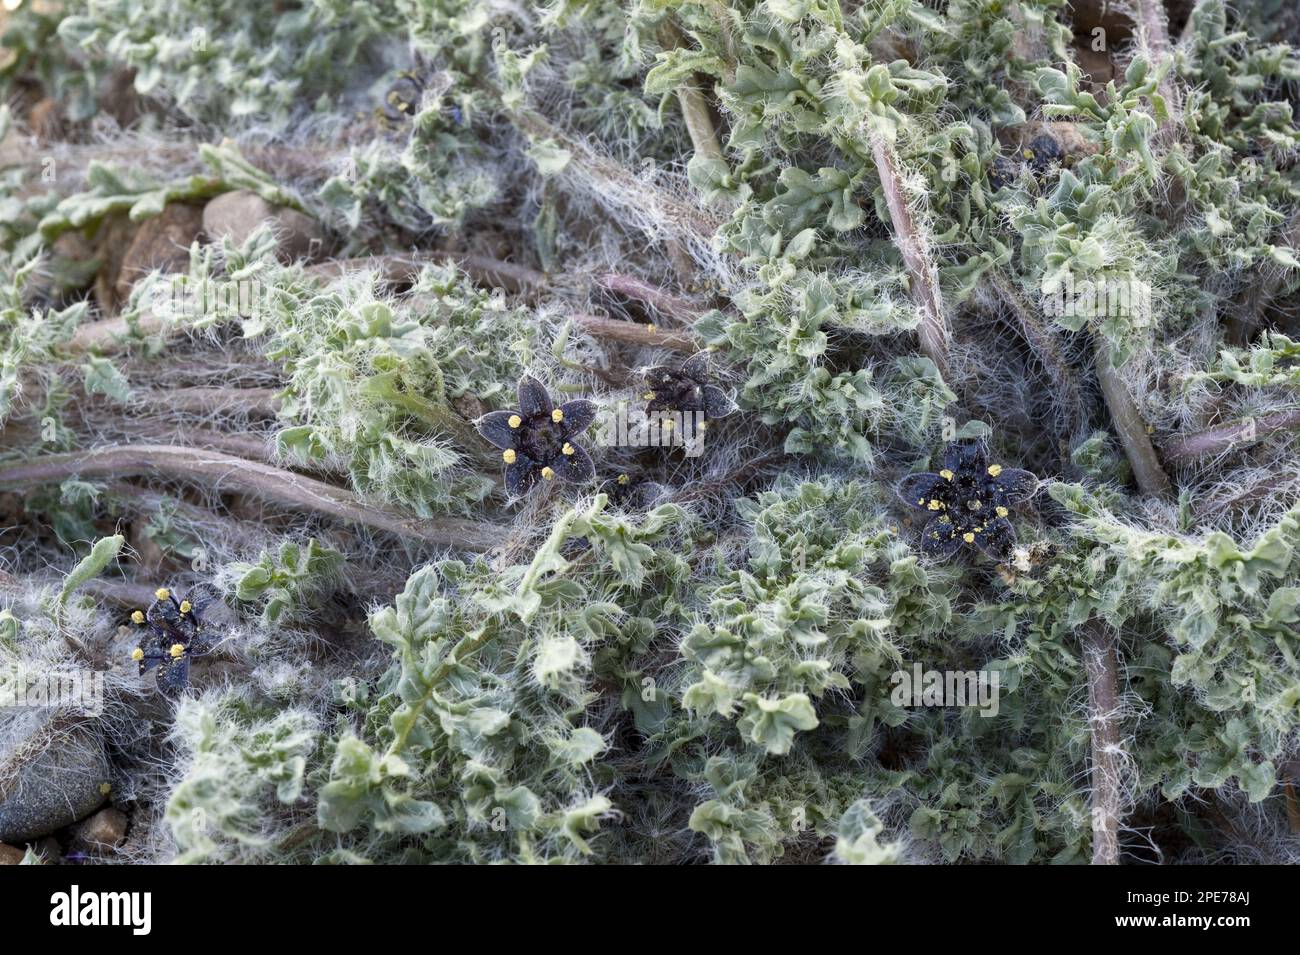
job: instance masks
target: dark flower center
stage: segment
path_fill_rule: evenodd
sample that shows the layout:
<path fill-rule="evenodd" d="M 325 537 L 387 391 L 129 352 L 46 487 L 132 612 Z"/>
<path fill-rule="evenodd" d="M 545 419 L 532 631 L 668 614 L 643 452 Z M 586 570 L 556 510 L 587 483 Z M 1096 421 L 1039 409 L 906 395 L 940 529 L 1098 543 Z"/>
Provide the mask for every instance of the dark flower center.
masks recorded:
<path fill-rule="evenodd" d="M 531 460 L 544 463 L 552 460 L 561 453 L 565 440 L 562 424 L 554 423 L 550 414 L 543 413 L 528 418 L 522 425 L 518 447 L 520 455 Z"/>

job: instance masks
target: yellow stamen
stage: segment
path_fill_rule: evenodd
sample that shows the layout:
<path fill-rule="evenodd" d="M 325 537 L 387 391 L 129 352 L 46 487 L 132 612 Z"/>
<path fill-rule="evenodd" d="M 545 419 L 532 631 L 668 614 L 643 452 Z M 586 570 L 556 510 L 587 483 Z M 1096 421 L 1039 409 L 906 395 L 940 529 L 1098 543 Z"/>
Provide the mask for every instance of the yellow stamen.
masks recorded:
<path fill-rule="evenodd" d="M 655 325 L 653 323 L 649 323 L 646 327 L 647 331 L 652 334 L 655 333 L 656 329 Z"/>
<path fill-rule="evenodd" d="M 137 609 L 131 613 L 131 620 L 138 625 L 145 623 L 145 616 L 143 612 Z"/>
<path fill-rule="evenodd" d="M 187 600 L 183 600 L 180 605 L 180 611 L 183 615 L 189 613 L 192 609 L 191 603 Z"/>
<path fill-rule="evenodd" d="M 969 532 L 962 535 L 965 542 L 969 543 L 973 543 L 975 539 L 975 535 Z"/>
<path fill-rule="evenodd" d="M 674 426 L 674 421 L 671 419 L 667 419 L 662 422 L 662 429 L 666 431 L 671 431 Z"/>
<path fill-rule="evenodd" d="M 555 473 L 553 469 L 549 467 L 544 467 L 541 472 L 542 479 L 549 481 L 554 479 Z"/>
<path fill-rule="evenodd" d="M 1008 516 L 1008 509 L 1003 506 L 997 506 L 996 511 L 997 515 L 1004 518 Z"/>
<path fill-rule="evenodd" d="M 513 429 L 521 426 L 522 418 L 518 415 L 511 415 L 508 420 L 509 427 Z"/>
<path fill-rule="evenodd" d="M 708 421 L 700 421 L 697 428 L 701 431 L 708 429 Z"/>
<path fill-rule="evenodd" d="M 968 507 L 972 510 L 978 510 L 982 508 L 982 502 L 978 500 L 973 500 L 968 502 Z"/>
<path fill-rule="evenodd" d="M 999 464 L 989 465 L 987 469 L 988 474 L 993 477 L 999 476 L 1003 469 L 1003 466 Z"/>
<path fill-rule="evenodd" d="M 184 655 L 185 649 L 184 645 L 178 643 L 171 646 L 170 651 L 170 655 L 174 658 L 179 658 Z"/>
<path fill-rule="evenodd" d="M 626 485 L 630 483 L 630 479 L 629 475 L 625 474 L 620 474 L 617 479 L 617 483 L 620 485 Z"/>
<path fill-rule="evenodd" d="M 144 655 L 143 648 L 137 647 L 131 651 L 131 660 L 138 662 L 143 659 Z"/>
<path fill-rule="evenodd" d="M 643 399 L 649 401 L 655 399 L 655 392 L 649 391 L 643 395 Z"/>
<path fill-rule="evenodd" d="M 942 502 L 936 499 L 931 499 L 928 504 L 928 509 L 933 510 L 938 510 L 943 509 L 944 506 Z"/>
<path fill-rule="evenodd" d="M 564 414 L 562 410 L 557 408 L 552 411 L 551 416 L 553 422 L 558 424 L 564 420 Z"/>
<path fill-rule="evenodd" d="M 1027 160 L 1031 160 L 1034 159 L 1035 155 L 1034 151 L 1029 149 L 1025 149 L 1022 153 L 1023 157 Z"/>
<path fill-rule="evenodd" d="M 517 455 L 514 449 L 507 449 L 503 451 L 502 458 L 508 464 L 512 464 L 516 461 Z"/>
<path fill-rule="evenodd" d="M 939 472 L 940 476 L 946 480 L 951 481 L 953 478 L 953 472 L 947 469 L 944 469 Z"/>
<path fill-rule="evenodd" d="M 111 784 L 107 782 L 102 782 L 99 787 L 99 791 L 101 795 L 106 796 L 111 793 Z"/>
<path fill-rule="evenodd" d="M 575 448 L 570 443 L 566 442 L 561 449 L 563 454 L 567 456 L 572 456 L 575 452 Z"/>
<path fill-rule="evenodd" d="M 170 598 L 170 591 L 166 588 L 160 588 L 156 590 L 155 595 L 156 599 L 160 600 L 166 600 Z"/>

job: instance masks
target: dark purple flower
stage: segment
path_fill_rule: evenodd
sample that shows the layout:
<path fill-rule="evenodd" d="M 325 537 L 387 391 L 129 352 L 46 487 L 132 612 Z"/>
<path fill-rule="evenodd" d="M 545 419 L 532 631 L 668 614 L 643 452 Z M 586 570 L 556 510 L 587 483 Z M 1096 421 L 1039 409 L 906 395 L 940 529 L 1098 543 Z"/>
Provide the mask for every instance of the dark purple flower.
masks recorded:
<path fill-rule="evenodd" d="M 575 399 L 556 407 L 541 382 L 526 375 L 518 385 L 519 410 L 493 412 L 478 419 L 476 426 L 483 437 L 502 451 L 506 467 L 506 489 L 511 496 L 521 496 L 533 488 L 539 479 L 546 481 L 558 479 L 570 483 L 583 483 L 591 480 L 595 473 L 593 462 L 587 452 L 572 441 L 595 420 L 597 405 L 588 399 Z"/>
<path fill-rule="evenodd" d="M 188 684 L 190 659 L 208 654 L 212 648 L 208 626 L 201 615 L 219 596 L 216 590 L 206 585 L 199 585 L 180 601 L 168 588 L 158 588 L 155 599 L 146 611 L 135 610 L 131 615 L 132 623 L 147 628 L 145 636 L 131 654 L 131 658 L 138 663 L 140 676 L 157 667 L 157 682 L 160 690 L 170 695 L 183 690 Z"/>
<path fill-rule="evenodd" d="M 652 417 L 663 412 L 679 412 L 684 416 L 693 413 L 705 420 L 723 418 L 735 410 L 735 404 L 723 389 L 713 384 L 711 380 L 708 351 L 701 351 L 691 356 L 678 368 L 658 366 L 645 370 L 645 380 L 650 389 L 645 396 L 647 403 L 646 415 Z"/>
<path fill-rule="evenodd" d="M 1038 478 L 1029 471 L 988 463 L 987 450 L 982 441 L 949 442 L 944 453 L 944 468 L 938 473 L 921 473 L 909 475 L 898 484 L 897 493 L 909 507 L 926 512 L 927 517 L 922 533 L 922 549 L 925 554 L 940 560 L 950 558 L 963 543 L 976 545 L 989 556 L 1001 562 L 1008 558 L 1016 542 L 1015 532 L 1008 518 L 1009 508 L 1032 497 L 1039 486 Z"/>

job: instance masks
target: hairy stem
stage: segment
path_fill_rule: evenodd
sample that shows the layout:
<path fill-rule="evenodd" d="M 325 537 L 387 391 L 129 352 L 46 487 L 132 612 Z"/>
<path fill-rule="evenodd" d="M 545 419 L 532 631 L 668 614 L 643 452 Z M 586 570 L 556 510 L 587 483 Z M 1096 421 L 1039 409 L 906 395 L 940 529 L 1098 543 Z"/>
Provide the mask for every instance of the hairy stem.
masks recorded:
<path fill-rule="evenodd" d="M 409 539 L 470 551 L 489 551 L 502 536 L 500 527 L 449 517 L 423 519 L 393 508 L 369 503 L 352 492 L 289 471 L 222 453 L 167 445 L 119 445 L 66 454 L 46 455 L 18 463 L 0 466 L 0 487 L 15 489 L 61 481 L 71 478 L 114 478 L 143 475 L 196 482 L 221 490 L 250 495 L 276 504 L 333 517 L 344 522 L 364 525 Z"/>
<path fill-rule="evenodd" d="M 1112 420 L 1142 493 L 1150 496 L 1168 498 L 1172 491 L 1171 483 L 1159 460 L 1143 420 L 1118 370 L 1114 366 L 1110 350 L 1104 339 L 1097 337 L 1095 345 L 1096 366 L 1099 383 Z"/>
<path fill-rule="evenodd" d="M 699 350 L 699 345 L 690 335 L 682 332 L 664 331 L 652 326 L 587 314 L 577 314 L 572 317 L 576 326 L 593 337 L 649 347 L 660 347 L 687 353 L 692 353 Z"/>
<path fill-rule="evenodd" d="M 901 252 L 910 283 L 912 296 L 921 311 L 921 322 L 918 332 L 920 346 L 945 379 L 949 379 L 948 354 L 948 331 L 935 269 L 930 259 L 925 238 L 914 220 L 898 171 L 893 149 L 884 136 L 877 132 L 871 132 L 872 153 L 892 222 L 895 242 Z"/>
<path fill-rule="evenodd" d="M 1285 431 L 1300 429 L 1300 409 L 1291 409 L 1227 424 L 1215 426 L 1202 431 L 1178 437 L 1164 444 L 1164 452 L 1167 459 L 1173 462 L 1182 462 L 1216 454 L 1259 441 L 1271 435 Z"/>
<path fill-rule="evenodd" d="M 1119 779 L 1121 754 L 1118 715 L 1117 649 L 1113 632 L 1107 625 L 1094 618 L 1081 627 L 1080 637 L 1089 690 L 1089 720 L 1091 735 L 1091 764 L 1093 855 L 1093 865 L 1118 865 L 1118 832 L 1121 808 L 1120 783 Z"/>

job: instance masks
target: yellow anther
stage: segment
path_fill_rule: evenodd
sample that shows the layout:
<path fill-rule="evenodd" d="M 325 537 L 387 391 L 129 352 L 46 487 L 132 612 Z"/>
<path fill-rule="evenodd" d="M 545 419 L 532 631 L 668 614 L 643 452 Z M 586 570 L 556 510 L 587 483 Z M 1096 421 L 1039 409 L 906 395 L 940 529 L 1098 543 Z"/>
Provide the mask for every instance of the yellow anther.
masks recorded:
<path fill-rule="evenodd" d="M 102 782 L 99 787 L 99 791 L 101 795 L 106 796 L 111 793 L 111 784 L 107 782 Z"/>
<path fill-rule="evenodd" d="M 567 456 L 571 456 L 575 453 L 575 449 L 573 445 L 567 442 L 566 442 L 561 449 L 563 454 Z"/>
<path fill-rule="evenodd" d="M 617 479 L 617 483 L 620 485 L 626 485 L 630 483 L 630 479 L 629 475 L 625 474 L 620 474 Z"/>
<path fill-rule="evenodd" d="M 144 653 L 143 648 L 137 647 L 132 650 L 131 655 L 130 654 L 132 660 L 138 662 L 144 658 Z"/>
<path fill-rule="evenodd" d="M 505 449 L 502 454 L 503 460 L 508 464 L 512 464 L 516 461 L 517 457 L 515 450 L 511 449 Z"/>
<path fill-rule="evenodd" d="M 939 472 L 940 476 L 946 480 L 951 481 L 953 478 L 953 472 L 947 469 L 944 469 Z"/>
<path fill-rule="evenodd" d="M 185 649 L 184 645 L 179 643 L 171 645 L 170 654 L 173 658 L 179 658 L 184 655 Z"/>
<path fill-rule="evenodd" d="M 518 414 L 509 416 L 508 423 L 509 427 L 513 429 L 519 427 L 522 423 L 522 419 Z"/>
<path fill-rule="evenodd" d="M 192 604 L 187 600 L 183 600 L 180 605 L 180 612 L 183 614 L 188 614 L 192 609 Z"/>
<path fill-rule="evenodd" d="M 968 543 L 973 543 L 975 539 L 975 533 L 966 532 L 963 536 L 964 541 Z"/>
<path fill-rule="evenodd" d="M 1003 466 L 999 464 L 989 465 L 987 469 L 988 474 L 993 477 L 999 476 L 1003 469 Z"/>
<path fill-rule="evenodd" d="M 643 394 L 643 399 L 649 401 L 654 400 L 656 395 L 654 391 L 649 391 Z"/>
<path fill-rule="evenodd" d="M 131 613 L 131 619 L 135 624 L 139 625 L 144 623 L 146 618 L 143 612 L 137 609 Z"/>
<path fill-rule="evenodd" d="M 170 598 L 170 591 L 166 588 L 160 588 L 156 590 L 155 595 L 156 599 L 160 600 L 166 600 Z"/>
<path fill-rule="evenodd" d="M 969 509 L 974 510 L 978 510 L 982 508 L 982 502 L 978 500 L 973 500 L 968 502 Z"/>
<path fill-rule="evenodd" d="M 938 510 L 943 509 L 944 506 L 942 502 L 936 499 L 931 499 L 927 506 L 929 510 Z"/>
<path fill-rule="evenodd" d="M 698 430 L 703 431 L 707 429 L 709 425 L 707 421 L 700 421 L 698 425 Z"/>
<path fill-rule="evenodd" d="M 1035 155 L 1034 151 L 1030 149 L 1026 149 L 1021 153 L 1026 160 L 1030 160 L 1034 159 Z"/>
<path fill-rule="evenodd" d="M 652 323 L 648 323 L 646 327 L 647 331 L 652 334 L 656 332 L 656 326 Z"/>
<path fill-rule="evenodd" d="M 555 473 L 553 469 L 549 467 L 544 467 L 541 472 L 542 479 L 549 481 L 554 479 Z"/>
<path fill-rule="evenodd" d="M 671 419 L 665 419 L 662 423 L 662 429 L 666 431 L 671 431 L 674 427 L 674 421 Z"/>
<path fill-rule="evenodd" d="M 996 511 L 998 517 L 1007 517 L 1009 512 L 1007 508 L 1003 506 L 997 506 Z"/>
<path fill-rule="evenodd" d="M 557 408 L 552 411 L 551 416 L 553 422 L 558 424 L 564 420 L 564 414 L 562 410 Z"/>

